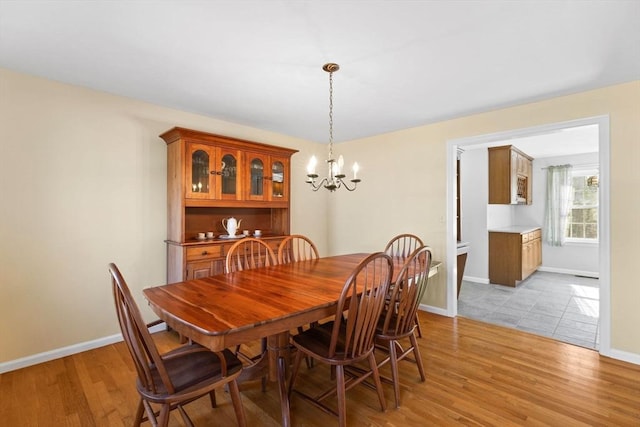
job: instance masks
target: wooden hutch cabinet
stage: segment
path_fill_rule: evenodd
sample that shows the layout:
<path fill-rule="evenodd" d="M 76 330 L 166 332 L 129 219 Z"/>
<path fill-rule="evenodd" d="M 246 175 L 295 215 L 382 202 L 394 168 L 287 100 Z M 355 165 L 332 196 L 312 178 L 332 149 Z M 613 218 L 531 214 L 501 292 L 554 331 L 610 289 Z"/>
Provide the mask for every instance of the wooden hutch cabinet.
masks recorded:
<path fill-rule="evenodd" d="M 269 145 L 176 127 L 159 136 L 167 143 L 167 195 L 168 209 L 167 232 L 167 282 L 171 283 L 223 273 L 226 250 L 238 240 L 221 238 L 226 234 L 221 220 L 232 216 L 242 221 L 238 230 L 262 230 L 262 237 L 274 250 L 290 230 L 290 158 L 297 150 Z M 214 232 L 214 238 L 199 240 L 198 233 Z"/>
<path fill-rule="evenodd" d="M 492 147 L 488 148 L 489 192 L 489 204 L 532 204 L 532 158 L 511 145 L 506 146 Z"/>

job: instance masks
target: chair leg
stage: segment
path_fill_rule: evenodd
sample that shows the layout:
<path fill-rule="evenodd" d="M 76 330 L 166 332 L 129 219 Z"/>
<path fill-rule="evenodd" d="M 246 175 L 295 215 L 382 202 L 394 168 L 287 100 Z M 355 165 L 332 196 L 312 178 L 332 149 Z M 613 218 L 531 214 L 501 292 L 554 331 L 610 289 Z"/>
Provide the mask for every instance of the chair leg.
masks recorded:
<path fill-rule="evenodd" d="M 291 370 L 291 373 L 289 382 L 288 395 L 290 399 L 292 393 L 294 384 L 297 376 L 301 360 L 303 356 L 302 351 L 298 349 L 296 353 L 293 366 Z"/>
<path fill-rule="evenodd" d="M 396 408 L 399 408 L 400 404 L 400 388 L 399 383 L 398 362 L 397 349 L 395 340 L 391 340 L 389 343 L 389 356 L 392 378 Z"/>
<path fill-rule="evenodd" d="M 212 408 L 216 408 L 217 407 L 217 403 L 216 399 L 215 390 L 213 390 L 209 393 L 210 399 L 210 400 Z"/>
<path fill-rule="evenodd" d="M 152 426 L 156 426 L 157 427 L 158 424 L 155 411 L 149 402 L 145 400 L 142 400 L 143 406 L 144 404 L 145 411 L 147 415 L 147 419 L 148 419 Z"/>
<path fill-rule="evenodd" d="M 163 404 L 159 416 L 159 421 L 158 419 L 157 427 L 166 427 L 168 426 L 170 411 L 170 405 L 168 404 Z"/>
<path fill-rule="evenodd" d="M 422 334 L 421 329 L 419 318 L 418 311 L 416 311 L 415 318 L 415 322 L 417 329 L 419 339 L 420 338 L 422 338 Z"/>
<path fill-rule="evenodd" d="M 265 337 L 261 338 L 261 355 L 266 357 L 267 355 L 267 339 L 268 338 Z M 266 392 L 267 390 L 267 375 L 264 375 L 261 379 L 261 388 L 262 392 Z"/>
<path fill-rule="evenodd" d="M 378 395 L 381 407 L 382 412 L 386 412 L 386 402 L 382 385 L 377 364 L 374 353 L 371 352 L 368 358 L 370 367 Z"/>
<path fill-rule="evenodd" d="M 241 399 L 238 385 L 236 379 L 228 383 L 229 387 L 229 392 L 231 397 L 239 427 L 246 427 L 246 419 L 243 405 Z"/>
<path fill-rule="evenodd" d="M 346 398 L 345 381 L 344 366 L 338 365 L 336 368 L 336 377 L 337 395 L 338 407 L 339 423 L 339 427 L 346 427 Z"/>
<path fill-rule="evenodd" d="M 182 405 L 178 405 L 177 407 L 183 419 L 183 420 L 187 427 L 194 427 L 194 426 L 190 418 L 184 409 Z"/>
<path fill-rule="evenodd" d="M 142 398 L 140 398 L 136 414 L 134 425 L 134 427 L 140 427 L 140 426 L 142 422 L 145 410 Z"/>
<path fill-rule="evenodd" d="M 411 334 L 409 338 L 410 338 L 411 345 L 413 346 L 414 357 L 418 368 L 421 379 L 423 383 L 426 379 L 423 363 L 420 353 L 420 352 L 415 335 L 416 334 Z"/>

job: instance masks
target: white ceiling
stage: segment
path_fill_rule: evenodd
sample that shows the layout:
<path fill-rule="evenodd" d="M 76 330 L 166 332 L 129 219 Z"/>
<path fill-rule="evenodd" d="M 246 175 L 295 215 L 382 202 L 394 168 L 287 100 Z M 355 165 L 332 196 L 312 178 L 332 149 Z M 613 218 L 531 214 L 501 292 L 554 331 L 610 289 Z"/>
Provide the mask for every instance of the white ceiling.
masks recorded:
<path fill-rule="evenodd" d="M 597 124 L 587 125 L 570 127 L 540 134 L 536 134 L 529 136 L 496 141 L 489 143 L 483 143 L 464 147 L 464 151 L 475 149 L 484 149 L 492 146 L 513 145 L 535 159 L 550 157 L 566 156 L 575 154 L 594 153 L 599 152 L 599 128 Z"/>
<path fill-rule="evenodd" d="M 0 66 L 10 69 L 319 142 L 328 141 L 328 76 L 321 68 L 325 62 L 338 62 L 342 68 L 334 76 L 334 137 L 337 142 L 403 129 L 479 112 L 640 79 L 640 0 L 585 1 L 437 1 L 283 1 L 14 1 L 0 0 Z"/>

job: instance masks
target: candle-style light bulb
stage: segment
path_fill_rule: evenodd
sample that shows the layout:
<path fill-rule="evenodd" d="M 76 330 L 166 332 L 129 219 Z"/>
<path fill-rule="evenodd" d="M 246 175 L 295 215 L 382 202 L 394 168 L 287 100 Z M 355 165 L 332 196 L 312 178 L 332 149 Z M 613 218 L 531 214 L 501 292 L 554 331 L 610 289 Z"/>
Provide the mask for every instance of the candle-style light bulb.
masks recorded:
<path fill-rule="evenodd" d="M 342 155 L 340 155 L 337 162 L 338 166 L 337 170 L 337 174 L 341 174 L 342 172 L 343 167 L 344 163 L 344 159 Z"/>
<path fill-rule="evenodd" d="M 315 170 L 317 162 L 317 160 L 315 156 L 312 156 L 309 161 L 308 165 L 307 166 L 307 171 L 309 175 L 315 174 Z"/>
<path fill-rule="evenodd" d="M 353 171 L 353 178 L 354 180 L 357 179 L 357 173 L 359 170 L 359 166 L 357 162 L 354 162 L 352 169 Z"/>

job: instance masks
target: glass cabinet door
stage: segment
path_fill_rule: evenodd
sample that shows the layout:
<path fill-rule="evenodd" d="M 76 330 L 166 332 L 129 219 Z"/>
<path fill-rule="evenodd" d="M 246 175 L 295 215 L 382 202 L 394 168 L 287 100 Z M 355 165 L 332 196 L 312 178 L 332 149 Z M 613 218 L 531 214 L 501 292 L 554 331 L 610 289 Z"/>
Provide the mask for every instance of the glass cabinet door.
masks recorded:
<path fill-rule="evenodd" d="M 245 200 L 262 201 L 266 201 L 270 187 L 265 187 L 265 180 L 269 180 L 271 176 L 269 161 L 269 156 L 263 154 L 246 152 L 245 157 L 243 174 L 244 178 L 244 194 Z"/>
<path fill-rule="evenodd" d="M 215 163 L 215 152 L 213 148 L 205 145 L 197 144 L 189 144 L 187 152 L 187 170 L 186 197 L 189 198 L 203 199 L 215 197 L 213 176 L 211 172 L 212 168 Z"/>
<path fill-rule="evenodd" d="M 277 160 L 272 162 L 272 194 L 271 192 L 273 198 L 284 198 L 284 176 L 285 168 L 283 163 Z"/>
<path fill-rule="evenodd" d="M 238 171 L 237 166 L 237 159 L 231 154 L 226 154 L 222 156 L 221 171 L 221 183 L 222 193 L 223 197 L 226 196 L 234 196 L 231 198 L 235 198 L 238 190 L 237 183 L 237 175 Z"/>
<path fill-rule="evenodd" d="M 264 194 L 264 190 L 263 186 L 264 178 L 264 162 L 259 158 L 253 158 L 250 163 L 250 196 L 255 197 L 253 196 L 262 197 Z"/>
<path fill-rule="evenodd" d="M 192 153 L 192 191 L 200 193 L 209 193 L 209 169 L 210 161 L 209 154 L 202 150 L 197 150 Z"/>
<path fill-rule="evenodd" d="M 273 157 L 269 156 L 271 172 L 271 185 L 269 197 L 269 201 L 285 202 L 289 200 L 289 176 L 288 176 L 290 165 L 290 159 L 283 157 Z"/>

